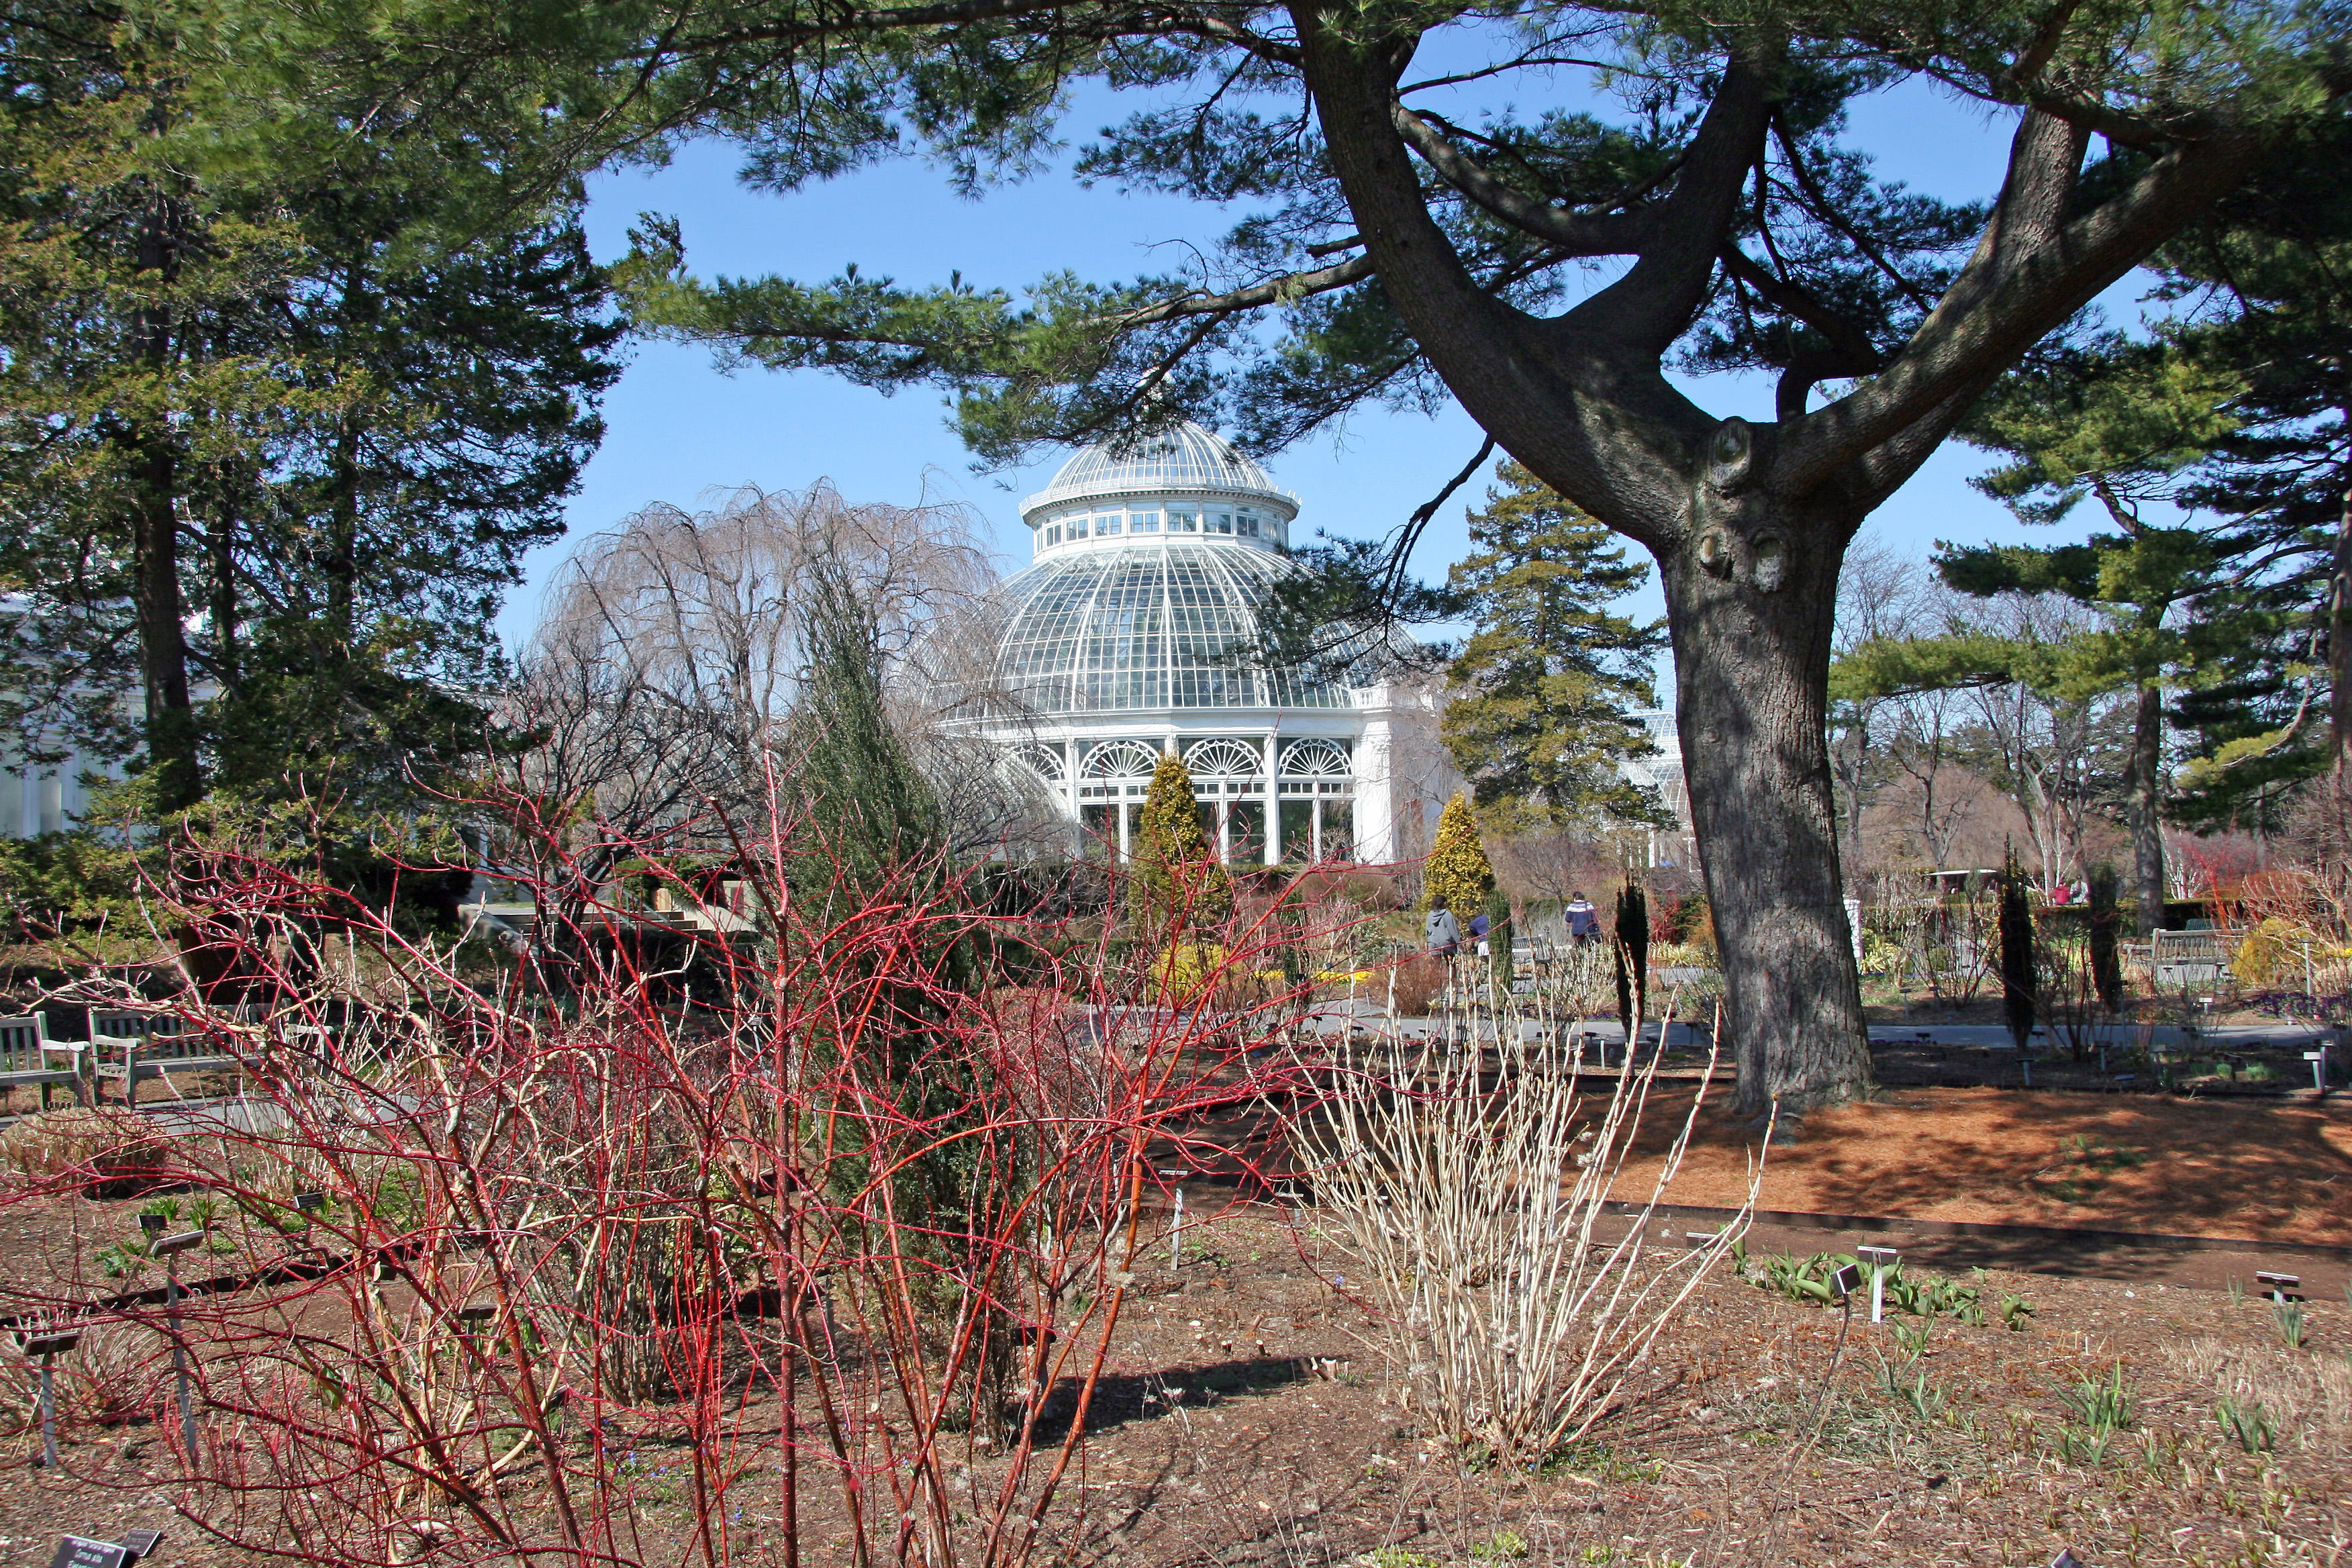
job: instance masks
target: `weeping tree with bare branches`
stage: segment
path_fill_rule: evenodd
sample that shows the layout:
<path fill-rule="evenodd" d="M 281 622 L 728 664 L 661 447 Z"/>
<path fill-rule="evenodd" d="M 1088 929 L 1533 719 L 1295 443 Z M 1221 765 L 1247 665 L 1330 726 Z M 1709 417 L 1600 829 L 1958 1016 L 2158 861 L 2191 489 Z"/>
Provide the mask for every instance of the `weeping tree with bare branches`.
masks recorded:
<path fill-rule="evenodd" d="M 1020 807 L 958 724 L 987 710 L 986 669 L 974 668 L 962 636 L 992 576 L 968 515 L 957 509 L 851 502 L 823 483 L 804 492 L 741 491 L 711 511 L 653 506 L 583 543 L 555 584 L 509 700 L 508 719 L 520 738 L 508 763 L 516 783 L 604 846 L 577 855 L 579 864 L 599 870 L 687 824 L 761 820 L 774 790 L 792 792 L 811 760 L 840 759 L 833 742 L 856 728 L 869 754 L 878 745 L 934 795 L 942 831 L 961 848 L 984 845 L 1018 826 Z M 855 784 L 836 777 L 824 785 L 841 809 L 877 810 Z"/>

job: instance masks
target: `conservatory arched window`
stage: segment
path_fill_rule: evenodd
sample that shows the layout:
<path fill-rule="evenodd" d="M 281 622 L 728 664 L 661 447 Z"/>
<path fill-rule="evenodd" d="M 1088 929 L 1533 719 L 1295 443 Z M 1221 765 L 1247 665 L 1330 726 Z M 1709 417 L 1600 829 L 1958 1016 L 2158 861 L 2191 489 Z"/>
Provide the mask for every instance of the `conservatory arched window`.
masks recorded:
<path fill-rule="evenodd" d="M 1222 861 L 1263 858 L 1266 813 L 1265 752 L 1260 744 L 1230 736 L 1197 742 L 1187 750 L 1185 761 L 1193 776 L 1196 797 L 1204 805 L 1205 823 Z"/>
<path fill-rule="evenodd" d="M 1115 848 L 1122 858 L 1130 852 L 1135 823 L 1160 756 L 1155 748 L 1139 740 L 1121 740 L 1097 744 L 1087 754 L 1080 769 L 1079 794 L 1081 821 L 1092 847 Z"/>
<path fill-rule="evenodd" d="M 1352 858 L 1353 772 L 1348 751 L 1335 740 L 1318 737 L 1292 741 L 1282 751 L 1278 788 L 1282 847 L 1285 859 L 1317 862 Z"/>

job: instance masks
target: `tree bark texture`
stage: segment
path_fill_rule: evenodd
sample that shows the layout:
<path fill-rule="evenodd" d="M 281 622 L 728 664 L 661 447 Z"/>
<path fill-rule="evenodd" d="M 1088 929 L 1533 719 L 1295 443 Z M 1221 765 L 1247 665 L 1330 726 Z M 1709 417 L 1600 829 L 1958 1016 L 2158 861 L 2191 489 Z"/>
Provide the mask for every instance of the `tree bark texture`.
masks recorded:
<path fill-rule="evenodd" d="M 2332 751 L 2335 773 L 2342 774 L 2352 749 L 2352 489 L 2347 490 L 2339 521 L 2329 602 L 2328 659 L 2331 682 L 2330 710 Z"/>
<path fill-rule="evenodd" d="M 2166 872 L 2161 835 L 2163 795 L 2162 756 L 2163 723 L 2161 687 L 2147 681 L 2137 690 L 2128 774 L 2128 814 L 2133 849 L 2135 910 L 2141 935 L 2162 928 L 2166 886 Z"/>
<path fill-rule="evenodd" d="M 1799 1110 L 1865 1094 L 1874 1083 L 1851 930 L 1843 907 L 1835 806 L 1823 714 L 1839 560 L 1832 551 L 1790 551 L 1787 533 L 1749 521 L 1754 537 L 1717 521 L 1690 549 L 1661 563 L 1675 648 L 1683 761 L 1726 982 L 1725 1016 L 1738 1065 L 1742 1109 Z"/>
<path fill-rule="evenodd" d="M 155 806 L 160 811 L 175 811 L 194 804 L 203 795 L 198 732 L 190 693 L 185 623 L 180 577 L 178 516 L 180 455 L 169 429 L 150 417 L 128 438 L 131 487 L 134 621 L 140 646 L 147 751 L 157 785 Z M 168 283 L 178 277 L 185 221 L 178 203 L 160 194 L 151 201 L 138 247 L 137 270 Z M 154 303 L 139 309 L 133 320 L 135 356 L 161 381 L 172 358 L 175 322 L 168 307 Z"/>
<path fill-rule="evenodd" d="M 202 794 L 197 734 L 189 686 L 175 510 L 177 456 L 167 436 L 152 432 L 137 453 L 132 520 L 135 571 L 134 614 L 140 647 L 149 762 L 157 780 L 156 809 L 173 812 L 194 803 Z"/>

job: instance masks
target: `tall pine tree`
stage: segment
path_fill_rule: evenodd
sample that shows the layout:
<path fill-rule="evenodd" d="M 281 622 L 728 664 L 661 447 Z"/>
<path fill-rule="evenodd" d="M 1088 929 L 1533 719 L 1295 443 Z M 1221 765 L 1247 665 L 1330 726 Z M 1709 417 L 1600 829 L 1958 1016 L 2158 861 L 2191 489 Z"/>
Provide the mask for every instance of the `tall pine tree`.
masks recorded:
<path fill-rule="evenodd" d="M 318 127 L 331 166 L 289 141 L 225 148 L 209 116 L 235 93 L 236 63 L 195 45 L 226 13 L 206 6 L 133 11 L 52 0 L 16 8 L 1 40 L 0 405 L 0 587 L 11 595 L 0 630 L 0 719 L 23 735 L 127 756 L 148 773 L 148 805 L 176 811 L 218 783 L 245 793 L 404 783 L 480 731 L 482 716 L 457 697 L 492 683 L 499 666 L 490 621 L 528 547 L 561 531 L 560 506 L 602 433 L 594 405 L 619 371 L 611 353 L 621 331 L 579 229 L 577 189 L 526 203 L 499 199 L 464 168 L 507 157 L 535 115 L 500 142 L 477 119 L 444 124 L 415 108 Z"/>
<path fill-rule="evenodd" d="M 1451 584 L 1477 626 L 1448 669 L 1453 699 L 1443 720 L 1443 735 L 1486 819 L 1504 828 L 1665 822 L 1654 795 L 1626 779 L 1620 763 L 1651 750 L 1646 732 L 1631 710 L 1655 705 L 1650 658 L 1664 646 L 1663 623 L 1640 624 L 1608 608 L 1648 581 L 1650 567 L 1632 562 L 1608 529 L 1507 459 L 1496 469 L 1504 488 L 1490 489 L 1486 508 L 1469 516 L 1472 552 L 1451 571 Z"/>

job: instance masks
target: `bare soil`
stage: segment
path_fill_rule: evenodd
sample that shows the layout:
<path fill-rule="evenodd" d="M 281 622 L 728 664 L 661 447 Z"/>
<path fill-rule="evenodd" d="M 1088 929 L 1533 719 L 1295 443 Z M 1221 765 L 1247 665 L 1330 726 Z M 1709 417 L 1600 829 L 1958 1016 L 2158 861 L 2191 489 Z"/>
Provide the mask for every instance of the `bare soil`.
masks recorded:
<path fill-rule="evenodd" d="M 1758 1131 L 1727 1109 L 1706 1109 L 1681 1169 L 1664 1194 L 1671 1202 L 1735 1207 L 1746 1199 L 1752 1159 L 1764 1156 L 1761 1209 L 2193 1235 L 2246 1240 L 2352 1247 L 2352 1097 L 2270 1102 L 1968 1089 L 1893 1090 L 1881 1099 L 1806 1116 L 1791 1142 L 1765 1148 Z M 1619 1198 L 1646 1198 L 1663 1163 L 1663 1149 L 1687 1095 L 1668 1098 L 1647 1121 L 1643 1152 L 1614 1189 Z"/>
<path fill-rule="evenodd" d="M 1934 1321 L 1915 1360 L 1894 1328 L 1796 1303 L 1721 1269 L 1703 1282 L 1632 1394 L 1587 1442 L 1532 1473 L 1499 1473 L 1422 1425 L 1388 1356 L 1388 1325 L 1344 1279 L 1351 1261 L 1312 1211 L 1234 1205 L 1193 1231 L 1180 1268 L 1160 1248 L 1130 1294 L 1083 1457 L 1054 1507 L 1042 1561 L 1156 1565 L 1369 1563 L 1382 1568 L 1485 1563 L 2040 1565 L 2065 1548 L 2093 1565 L 2339 1565 L 2352 1560 L 2352 1319 L 2335 1270 L 2306 1269 L 2304 1349 L 2286 1347 L 2273 1306 L 2255 1294 L 2191 1287 L 2163 1258 L 2045 1248 L 1995 1259 L 1981 1288 L 2023 1295 L 2035 1310 L 2022 1332 Z M 2200 1283 L 2248 1279 L 2264 1242 L 2345 1237 L 2352 1127 L 2343 1109 L 1937 1089 L 1809 1117 L 1796 1144 L 1769 1151 L 1766 1206 L 2242 1236 L 2257 1245 L 2207 1269 Z M 170 1473 L 170 1449 L 152 1426 L 72 1424 L 60 1473 L 31 1469 L 32 1434 L 0 1436 L 0 1568 L 47 1562 L 60 1534 L 164 1529 L 168 1563 L 242 1563 L 175 1514 L 210 1500 Z M 65 1278 L 102 1289 L 89 1250 L 134 1226 L 136 1205 L 74 1198 L 0 1207 L 0 1278 L 20 1286 Z M 642 1562 L 694 1561 L 693 1504 L 650 1462 L 626 1500 Z M 1738 1201 L 1752 1131 L 1714 1117 L 1668 1197 L 1692 1205 Z M 774 1501 L 753 1482 L 730 1497 L 725 1551 L 742 1563 L 779 1563 Z M 2130 1419 L 2103 1442 L 2069 1408 L 2065 1391 L 2120 1369 Z M 2270 1423 L 2270 1447 L 2251 1453 L 2216 1411 L 2225 1392 Z M 1750 1251 L 1843 1248 L 1853 1238 L 1758 1228 Z M 803 1529 L 803 1563 L 845 1561 L 821 1510 Z M 1906 1257 L 1974 1284 L 1979 1278 L 1929 1248 Z M 753 1403 L 738 1418 L 747 1434 L 773 1428 L 780 1414 Z M 1660 1224 L 1654 1258 L 1685 1245 Z M 527 1468 L 506 1483 L 528 1495 L 539 1483 Z"/>

